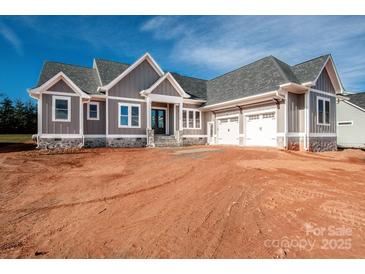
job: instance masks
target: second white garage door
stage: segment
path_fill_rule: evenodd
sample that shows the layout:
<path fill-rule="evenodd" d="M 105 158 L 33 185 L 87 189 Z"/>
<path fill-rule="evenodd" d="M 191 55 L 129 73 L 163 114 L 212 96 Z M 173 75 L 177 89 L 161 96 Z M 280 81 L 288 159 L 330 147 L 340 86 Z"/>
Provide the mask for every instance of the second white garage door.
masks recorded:
<path fill-rule="evenodd" d="M 245 115 L 245 145 L 250 146 L 277 146 L 276 135 L 276 116 L 275 111 L 271 111 L 273 112 L 268 112 L 255 114 Z"/>
<path fill-rule="evenodd" d="M 217 134 L 218 140 L 217 139 L 219 145 L 220 144 L 239 145 L 239 126 L 238 117 L 231 117 L 229 118 L 219 119 L 218 122 Z"/>

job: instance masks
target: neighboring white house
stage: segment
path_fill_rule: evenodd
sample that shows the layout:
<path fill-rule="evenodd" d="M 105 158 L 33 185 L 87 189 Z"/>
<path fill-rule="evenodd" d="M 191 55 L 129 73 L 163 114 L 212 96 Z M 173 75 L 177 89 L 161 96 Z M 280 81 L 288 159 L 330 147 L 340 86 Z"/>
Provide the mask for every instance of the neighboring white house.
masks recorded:
<path fill-rule="evenodd" d="M 349 100 L 340 100 L 337 105 L 337 142 L 339 147 L 350 148 L 365 148 L 365 92 L 361 93 L 349 94 L 348 95 Z"/>

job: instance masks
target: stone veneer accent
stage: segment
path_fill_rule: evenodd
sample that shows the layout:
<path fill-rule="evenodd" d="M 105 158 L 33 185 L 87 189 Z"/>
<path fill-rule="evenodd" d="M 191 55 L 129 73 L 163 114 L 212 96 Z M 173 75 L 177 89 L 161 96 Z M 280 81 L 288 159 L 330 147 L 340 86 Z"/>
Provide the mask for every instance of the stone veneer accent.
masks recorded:
<path fill-rule="evenodd" d="M 147 143 L 147 138 L 145 137 L 143 138 L 106 138 L 106 146 L 109 147 L 146 147 Z"/>
<path fill-rule="evenodd" d="M 183 137 L 183 141 L 182 139 L 183 146 L 198 145 L 203 145 L 207 144 L 207 137 L 200 137 L 194 138 L 188 137 L 190 138 Z"/>
<path fill-rule="evenodd" d="M 99 147 L 105 147 L 106 145 L 106 138 L 104 137 L 92 138 L 88 137 L 90 138 L 85 137 L 84 142 L 84 146 L 88 148 Z"/>
<path fill-rule="evenodd" d="M 155 147 L 154 136 L 154 129 L 146 129 L 147 139 L 147 147 Z"/>
<path fill-rule="evenodd" d="M 82 138 L 39 138 L 38 148 L 43 149 L 55 149 L 60 148 L 64 149 L 75 148 L 79 147 L 80 149 L 83 145 L 83 141 Z"/>
<path fill-rule="evenodd" d="M 296 150 L 294 151 L 304 150 L 304 137 L 287 137 L 288 150 Z"/>
<path fill-rule="evenodd" d="M 336 151 L 337 149 L 337 137 L 310 137 L 309 140 L 309 151 L 317 152 L 328 151 Z"/>

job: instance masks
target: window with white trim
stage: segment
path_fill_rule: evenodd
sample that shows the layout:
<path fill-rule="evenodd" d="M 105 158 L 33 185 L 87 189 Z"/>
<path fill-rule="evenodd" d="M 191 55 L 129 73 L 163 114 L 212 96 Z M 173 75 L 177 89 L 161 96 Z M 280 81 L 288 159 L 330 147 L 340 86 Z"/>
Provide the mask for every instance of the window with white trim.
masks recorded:
<path fill-rule="evenodd" d="M 99 102 L 89 102 L 87 106 L 87 119 L 90 120 L 99 120 Z"/>
<path fill-rule="evenodd" d="M 66 122 L 70 122 L 71 120 L 71 99 L 70 97 L 62 96 L 52 96 L 52 121 Z"/>
<path fill-rule="evenodd" d="M 118 127 L 121 128 L 140 128 L 141 126 L 141 115 L 140 106 L 139 104 L 119 103 L 118 106 Z"/>
<path fill-rule="evenodd" d="M 186 129 L 201 129 L 201 113 L 199 110 L 189 109 L 184 109 L 182 110 L 183 114 L 182 116 L 183 124 L 183 128 Z"/>
<path fill-rule="evenodd" d="M 322 97 L 317 97 L 317 124 L 320 125 L 330 125 L 330 99 Z"/>

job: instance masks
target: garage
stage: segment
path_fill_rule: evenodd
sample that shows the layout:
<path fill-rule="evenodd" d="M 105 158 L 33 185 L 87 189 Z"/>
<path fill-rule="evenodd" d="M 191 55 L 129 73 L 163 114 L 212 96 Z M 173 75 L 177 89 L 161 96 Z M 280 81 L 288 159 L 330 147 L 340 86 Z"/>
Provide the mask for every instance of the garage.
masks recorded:
<path fill-rule="evenodd" d="M 275 110 L 267 112 L 261 113 L 257 113 L 245 114 L 245 146 L 277 146 L 276 135 L 277 123 L 276 118 L 276 114 Z"/>
<path fill-rule="evenodd" d="M 218 139 L 218 141 L 217 139 L 218 144 L 237 145 L 239 145 L 239 123 L 238 116 L 234 116 L 236 117 L 233 117 L 218 119 L 217 135 Z"/>

